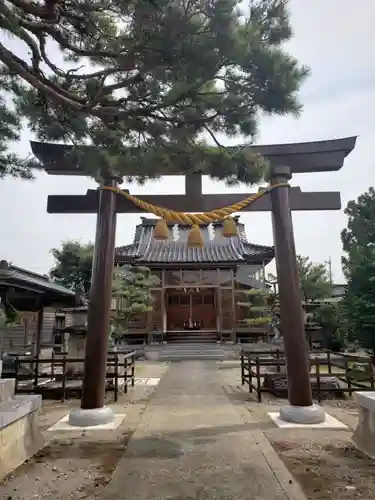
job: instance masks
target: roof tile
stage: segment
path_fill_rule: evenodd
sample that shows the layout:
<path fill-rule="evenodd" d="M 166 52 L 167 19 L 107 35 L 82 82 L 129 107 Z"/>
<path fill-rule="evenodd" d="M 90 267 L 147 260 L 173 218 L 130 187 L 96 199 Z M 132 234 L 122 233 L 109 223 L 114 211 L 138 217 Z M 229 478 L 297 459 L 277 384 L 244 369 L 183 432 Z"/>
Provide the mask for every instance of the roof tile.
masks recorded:
<path fill-rule="evenodd" d="M 158 241 L 153 239 L 153 233 L 157 219 L 142 218 L 142 223 L 137 226 L 133 244 L 127 245 L 116 249 L 116 262 L 136 260 L 140 262 L 157 264 L 158 263 L 236 263 L 240 262 L 258 264 L 270 262 L 274 257 L 274 248 L 269 246 L 255 245 L 247 242 L 244 225 L 238 222 L 238 217 L 233 218 L 237 224 L 239 236 L 232 238 L 226 238 L 217 230 L 222 223 L 215 223 L 215 235 L 214 239 L 209 239 L 208 228 L 202 229 L 205 240 L 203 247 L 189 247 L 186 242 L 188 229 L 184 226 L 179 226 L 179 239 L 174 239 L 173 232 L 170 232 L 170 239 L 166 241 Z"/>
<path fill-rule="evenodd" d="M 206 242 L 203 247 L 190 247 L 185 243 L 170 241 L 166 242 L 153 240 L 147 244 L 133 244 L 117 248 L 116 251 L 116 260 L 136 259 L 143 262 L 154 263 L 191 263 L 232 262 L 260 262 L 264 261 L 268 262 L 274 258 L 274 251 L 273 247 L 269 247 L 244 243 L 237 238 L 230 238 L 227 243 Z"/>

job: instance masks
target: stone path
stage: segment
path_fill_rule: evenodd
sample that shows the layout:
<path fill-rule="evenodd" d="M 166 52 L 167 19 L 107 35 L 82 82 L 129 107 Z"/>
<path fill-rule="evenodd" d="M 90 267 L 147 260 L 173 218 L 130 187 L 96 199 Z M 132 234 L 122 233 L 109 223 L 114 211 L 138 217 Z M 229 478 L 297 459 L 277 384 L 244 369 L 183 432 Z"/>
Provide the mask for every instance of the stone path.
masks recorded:
<path fill-rule="evenodd" d="M 194 500 L 214 499 L 219 500 L 279 500 L 302 498 L 297 495 L 287 495 L 283 481 L 289 484 L 280 461 L 266 439 L 241 413 L 241 409 L 231 403 L 225 394 L 219 380 L 215 362 L 198 361 L 172 364 L 156 388 L 153 398 L 144 413 L 123 457 L 120 461 L 110 483 L 101 494 L 101 500 Z M 279 476 L 274 472 L 279 468 Z M 280 481 L 280 473 L 285 475 Z"/>

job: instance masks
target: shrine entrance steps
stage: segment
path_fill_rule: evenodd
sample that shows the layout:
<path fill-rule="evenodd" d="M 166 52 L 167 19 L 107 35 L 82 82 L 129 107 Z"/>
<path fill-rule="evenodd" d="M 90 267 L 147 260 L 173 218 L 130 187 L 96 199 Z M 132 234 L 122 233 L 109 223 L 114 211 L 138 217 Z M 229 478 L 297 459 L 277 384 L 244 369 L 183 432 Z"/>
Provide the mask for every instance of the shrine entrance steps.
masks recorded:
<path fill-rule="evenodd" d="M 167 343 L 192 344 L 200 343 L 207 344 L 211 343 L 214 344 L 217 342 L 218 337 L 218 333 L 215 331 L 168 331 L 165 335 L 165 339 Z"/>
<path fill-rule="evenodd" d="M 159 357 L 159 361 L 174 361 L 197 360 L 215 360 L 219 361 L 224 359 L 225 355 L 224 349 L 220 344 L 199 342 L 195 343 L 191 342 L 187 343 L 177 342 L 179 343 L 169 343 L 164 345 L 160 348 Z"/>

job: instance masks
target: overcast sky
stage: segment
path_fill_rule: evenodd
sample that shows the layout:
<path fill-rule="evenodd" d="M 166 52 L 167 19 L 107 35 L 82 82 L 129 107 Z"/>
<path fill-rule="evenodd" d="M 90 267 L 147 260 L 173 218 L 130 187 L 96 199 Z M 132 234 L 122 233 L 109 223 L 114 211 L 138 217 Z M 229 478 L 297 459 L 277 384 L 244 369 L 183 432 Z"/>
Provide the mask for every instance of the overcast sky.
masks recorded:
<path fill-rule="evenodd" d="M 355 135 L 359 137 L 356 148 L 348 158 L 341 172 L 296 175 L 291 182 L 306 191 L 323 190 L 341 190 L 343 207 L 373 185 L 374 172 L 373 145 L 375 134 L 375 61 L 373 50 L 375 43 L 375 0 L 361 0 L 361 9 L 356 8 L 350 0 L 291 0 L 292 23 L 295 35 L 286 48 L 302 62 L 310 66 L 313 72 L 300 93 L 304 108 L 302 116 L 297 120 L 290 118 L 264 118 L 261 122 L 261 133 L 257 142 L 264 144 L 331 139 Z M 33 183 L 6 179 L 0 182 L 0 220 L 1 224 L 0 259 L 10 260 L 14 264 L 41 273 L 47 272 L 54 263 L 49 249 L 60 245 L 63 240 L 72 239 L 88 242 L 94 239 L 95 215 L 50 215 L 46 213 L 47 194 L 84 194 L 87 188 L 94 188 L 96 183 L 86 178 L 48 176 L 41 172 Z M 309 256 L 315 263 L 332 259 L 333 277 L 336 282 L 342 281 L 340 232 L 346 224 L 345 213 L 341 212 L 302 212 L 293 214 L 297 252 L 304 256 Z M 259 244 L 273 245 L 270 214 L 264 213 L 242 214 L 242 219 L 246 225 L 249 241 Z M 176 177 L 150 183 L 143 187 L 132 187 L 132 194 L 153 193 L 167 194 L 183 192 L 183 178 Z M 123 245 L 132 242 L 135 226 L 139 220 L 139 215 L 120 215 L 118 219 L 116 245 Z M 207 179 L 204 183 L 204 193 L 244 192 L 244 187 L 228 189 L 223 183 L 215 183 Z M 28 154 L 30 135 L 25 131 L 23 140 L 18 146 L 21 153 Z"/>

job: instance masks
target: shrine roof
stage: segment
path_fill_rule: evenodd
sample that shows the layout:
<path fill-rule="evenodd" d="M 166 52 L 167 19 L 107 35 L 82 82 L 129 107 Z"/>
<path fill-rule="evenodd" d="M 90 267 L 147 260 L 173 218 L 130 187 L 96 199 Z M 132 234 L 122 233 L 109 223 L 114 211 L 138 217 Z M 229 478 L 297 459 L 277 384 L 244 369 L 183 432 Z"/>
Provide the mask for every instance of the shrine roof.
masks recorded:
<path fill-rule="evenodd" d="M 16 291 L 19 294 L 24 294 L 28 301 L 35 300 L 36 297 L 41 298 L 43 302 L 65 305 L 73 305 L 82 304 L 82 299 L 77 293 L 51 281 L 47 275 L 43 275 L 29 271 L 25 269 L 10 264 L 4 260 L 0 260 L 0 287 Z"/>
<path fill-rule="evenodd" d="M 194 263 L 231 263 L 248 262 L 261 264 L 270 262 L 274 256 L 274 251 L 273 247 L 266 247 L 258 245 L 240 243 L 238 236 L 237 238 L 229 238 L 228 244 L 219 244 L 211 242 L 206 242 L 203 247 L 189 247 L 186 243 L 172 242 L 154 241 L 147 245 L 141 245 L 133 244 L 117 248 L 116 251 L 116 258 L 117 262 L 129 260 L 136 260 L 141 262 L 157 264 L 158 263 L 166 263 L 170 264 L 177 263 L 185 264 Z"/>
<path fill-rule="evenodd" d="M 116 248 L 116 262 L 141 262 L 147 264 L 191 264 L 195 263 L 208 264 L 238 264 L 242 263 L 255 264 L 269 263 L 274 257 L 274 248 L 270 246 L 258 245 L 248 242 L 246 236 L 243 224 L 239 223 L 237 218 L 238 237 L 228 238 L 223 237 L 220 232 L 222 224 L 217 223 L 212 227 L 208 226 L 201 228 L 205 242 L 202 247 L 188 247 L 186 240 L 189 229 L 183 226 L 170 226 L 170 239 L 166 241 L 158 241 L 153 239 L 153 235 L 156 219 L 143 218 L 142 223 L 136 227 L 134 240 L 132 244 Z"/>

